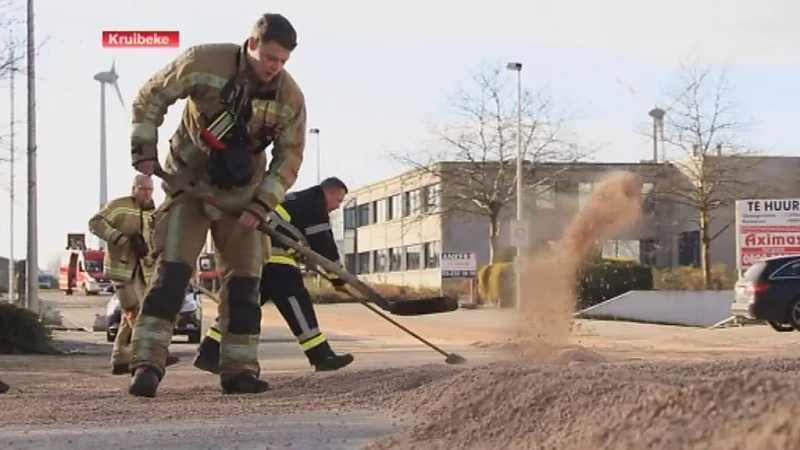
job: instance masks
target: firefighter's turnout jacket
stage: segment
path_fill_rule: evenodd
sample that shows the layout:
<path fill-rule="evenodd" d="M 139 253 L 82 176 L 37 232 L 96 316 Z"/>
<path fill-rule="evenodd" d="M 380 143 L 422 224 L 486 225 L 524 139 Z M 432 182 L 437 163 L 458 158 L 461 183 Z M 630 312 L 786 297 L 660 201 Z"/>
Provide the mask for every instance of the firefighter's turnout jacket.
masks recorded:
<path fill-rule="evenodd" d="M 167 109 L 179 99 L 187 99 L 180 125 L 170 140 L 170 150 L 165 163 L 165 170 L 187 180 L 198 182 L 210 189 L 218 203 L 229 208 L 248 209 L 264 219 L 269 209 L 273 210 L 285 197 L 286 192 L 295 183 L 303 156 L 306 128 L 306 111 L 304 97 L 300 89 L 288 72 L 282 71 L 267 86 L 258 79 L 246 59 L 246 44 L 219 43 L 192 46 L 150 79 L 139 92 L 133 103 L 132 160 L 133 165 L 143 161 L 157 161 L 158 128 L 162 123 Z M 216 137 L 230 129 L 235 123 L 221 123 L 215 119 L 232 97 L 231 92 L 236 93 L 235 98 L 247 99 L 238 110 L 247 125 L 248 150 L 253 154 L 254 175 L 246 187 L 227 189 L 215 189 L 208 185 L 207 163 L 213 150 L 207 138 L 209 131 Z M 268 167 L 265 149 L 274 142 Z M 163 186 L 168 194 L 177 194 L 168 186 Z"/>
<path fill-rule="evenodd" d="M 150 238 L 153 219 L 154 205 L 140 207 L 133 196 L 127 196 L 112 200 L 89 220 L 89 228 L 92 233 L 107 242 L 107 249 L 104 259 L 105 271 L 111 279 L 120 282 L 127 282 L 131 280 L 134 274 L 134 270 L 137 266 L 137 260 L 132 250 L 126 245 L 119 245 L 125 242 L 122 238 L 129 235 L 140 233 L 144 238 L 149 248 L 151 244 Z M 145 281 L 149 280 L 154 270 L 154 264 L 149 256 L 138 263 Z"/>
<path fill-rule="evenodd" d="M 318 185 L 307 189 L 288 194 L 286 200 L 273 211 L 270 215 L 269 225 L 278 231 L 307 246 L 324 257 L 339 264 L 340 256 L 332 232 L 324 194 L 322 187 Z M 292 249 L 287 248 L 279 242 L 273 241 L 271 255 L 267 263 L 282 264 L 298 267 L 298 254 Z M 328 274 L 335 278 L 334 274 Z"/>

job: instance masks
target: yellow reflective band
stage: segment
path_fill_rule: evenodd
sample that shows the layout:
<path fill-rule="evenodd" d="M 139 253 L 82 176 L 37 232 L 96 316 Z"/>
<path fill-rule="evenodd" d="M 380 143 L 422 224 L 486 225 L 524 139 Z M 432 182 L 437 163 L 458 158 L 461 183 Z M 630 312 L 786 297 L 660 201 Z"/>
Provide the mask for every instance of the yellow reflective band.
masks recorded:
<path fill-rule="evenodd" d="M 303 351 L 307 351 L 326 342 L 326 338 L 323 334 L 319 334 L 319 335 L 304 342 L 301 342 L 300 345 Z"/>
<path fill-rule="evenodd" d="M 206 336 L 218 342 L 221 342 L 222 335 L 219 331 L 212 327 L 210 327 L 207 332 Z"/>
<path fill-rule="evenodd" d="M 233 117 L 226 111 L 223 111 L 207 128 L 217 139 L 222 140 L 228 133 L 233 127 L 235 124 Z"/>
<path fill-rule="evenodd" d="M 291 217 L 290 215 L 282 205 L 278 205 L 275 209 L 275 211 L 283 220 L 287 222 L 291 222 Z"/>
<path fill-rule="evenodd" d="M 298 264 L 293 258 L 287 256 L 273 255 L 268 259 L 268 263 L 283 264 L 292 266 L 297 268 Z"/>

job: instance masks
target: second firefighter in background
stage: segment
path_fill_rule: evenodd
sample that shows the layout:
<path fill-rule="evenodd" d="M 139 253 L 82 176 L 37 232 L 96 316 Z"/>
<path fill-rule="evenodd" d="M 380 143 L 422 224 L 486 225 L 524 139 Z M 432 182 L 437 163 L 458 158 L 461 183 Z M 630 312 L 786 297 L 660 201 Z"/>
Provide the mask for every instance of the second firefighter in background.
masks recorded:
<path fill-rule="evenodd" d="M 89 220 L 89 231 L 107 243 L 107 249 L 104 260 L 105 271 L 114 282 L 115 293 L 120 302 L 121 314 L 119 329 L 115 339 L 111 355 L 112 373 L 116 375 L 129 374 L 131 359 L 130 345 L 132 334 L 132 325 L 139 313 L 143 296 L 154 270 L 154 263 L 150 255 L 150 236 L 153 214 L 155 207 L 153 200 L 153 180 L 148 176 L 140 174 L 134 177 L 131 195 L 118 198 L 109 202 Z M 179 359 L 170 355 L 167 360 L 167 366 L 176 363 Z"/>
<path fill-rule="evenodd" d="M 305 286 L 302 273 L 299 266 L 300 261 L 296 252 L 277 241 L 272 242 L 272 253 L 262 270 L 260 293 L 262 306 L 271 299 L 293 333 L 312 367 L 318 371 L 337 370 L 350 364 L 354 359 L 351 354 L 336 355 L 320 329 L 309 292 Z M 339 262 L 339 253 L 330 227 L 329 214 L 339 208 L 348 192 L 346 185 L 339 179 L 333 177 L 324 180 L 318 185 L 304 190 L 288 194 L 285 201 L 270 214 L 269 226 L 334 262 Z M 216 324 L 211 327 L 198 349 L 194 364 L 198 368 L 214 373 L 218 372 L 221 332 Z M 345 283 L 334 274 L 327 274 L 335 286 L 340 289 Z"/>

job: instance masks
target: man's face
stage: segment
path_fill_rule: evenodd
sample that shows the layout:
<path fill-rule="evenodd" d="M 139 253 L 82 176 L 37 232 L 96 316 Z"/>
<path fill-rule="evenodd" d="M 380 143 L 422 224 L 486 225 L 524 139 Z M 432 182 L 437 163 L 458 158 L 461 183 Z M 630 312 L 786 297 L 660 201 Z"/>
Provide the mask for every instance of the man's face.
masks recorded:
<path fill-rule="evenodd" d="M 144 206 L 148 205 L 152 203 L 153 193 L 153 183 L 152 179 L 148 177 L 149 178 L 142 178 L 138 179 L 134 187 L 133 194 L 136 200 L 139 205 Z"/>
<path fill-rule="evenodd" d="M 251 65 L 258 78 L 263 82 L 268 83 L 281 72 L 284 66 L 290 57 L 291 51 L 286 49 L 276 42 L 260 43 L 257 37 L 250 37 L 248 43 L 248 53 Z"/>
<path fill-rule="evenodd" d="M 341 189 L 328 189 L 324 190 L 328 214 L 338 209 L 343 201 L 346 195 L 345 191 Z"/>

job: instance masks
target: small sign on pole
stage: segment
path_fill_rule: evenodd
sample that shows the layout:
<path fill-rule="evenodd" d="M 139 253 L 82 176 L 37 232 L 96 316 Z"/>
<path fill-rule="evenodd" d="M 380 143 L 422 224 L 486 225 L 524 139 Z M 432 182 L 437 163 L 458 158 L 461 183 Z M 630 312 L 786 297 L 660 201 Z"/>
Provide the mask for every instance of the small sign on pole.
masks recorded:
<path fill-rule="evenodd" d="M 521 247 L 525 248 L 530 246 L 529 239 L 529 235 L 528 222 L 525 220 L 512 220 L 510 223 L 510 244 L 514 247 Z"/>
<path fill-rule="evenodd" d="M 473 252 L 442 252 L 441 257 L 441 276 L 443 279 L 466 278 L 473 278 L 477 276 L 477 269 L 478 263 L 477 258 L 477 254 Z"/>

